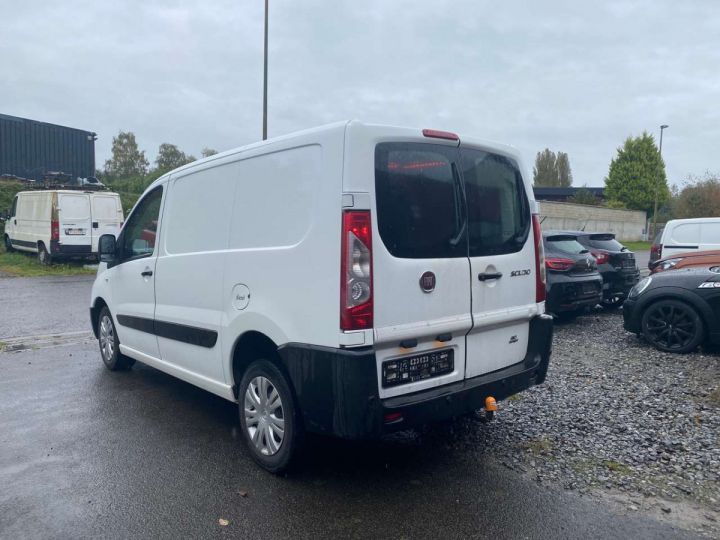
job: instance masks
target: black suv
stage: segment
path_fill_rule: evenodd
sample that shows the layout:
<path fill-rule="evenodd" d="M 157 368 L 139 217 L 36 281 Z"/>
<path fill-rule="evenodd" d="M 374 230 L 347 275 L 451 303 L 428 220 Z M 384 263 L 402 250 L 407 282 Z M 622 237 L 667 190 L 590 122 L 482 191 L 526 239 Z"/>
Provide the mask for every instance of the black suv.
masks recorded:
<path fill-rule="evenodd" d="M 640 275 L 636 262 L 634 253 L 630 251 L 615 239 L 615 235 L 610 233 L 571 232 L 580 244 L 586 247 L 596 259 L 599 271 L 603 278 L 603 306 L 610 309 L 618 308 L 625 300 L 631 288 L 639 281 Z"/>
<path fill-rule="evenodd" d="M 546 305 L 547 311 L 559 317 L 571 317 L 577 315 L 587 308 L 600 303 L 602 299 L 603 281 L 594 258 L 587 249 L 577 241 L 575 235 L 562 232 L 544 231 L 543 237 L 547 275 L 547 292 Z"/>

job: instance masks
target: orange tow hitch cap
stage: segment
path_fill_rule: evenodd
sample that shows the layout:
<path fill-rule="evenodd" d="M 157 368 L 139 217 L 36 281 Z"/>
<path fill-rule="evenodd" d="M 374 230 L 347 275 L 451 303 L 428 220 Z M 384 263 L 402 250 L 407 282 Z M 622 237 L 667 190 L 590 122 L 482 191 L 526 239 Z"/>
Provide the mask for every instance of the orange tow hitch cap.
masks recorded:
<path fill-rule="evenodd" d="M 485 410 L 488 411 L 492 412 L 497 411 L 497 404 L 495 398 L 490 396 L 486 398 L 485 403 Z"/>

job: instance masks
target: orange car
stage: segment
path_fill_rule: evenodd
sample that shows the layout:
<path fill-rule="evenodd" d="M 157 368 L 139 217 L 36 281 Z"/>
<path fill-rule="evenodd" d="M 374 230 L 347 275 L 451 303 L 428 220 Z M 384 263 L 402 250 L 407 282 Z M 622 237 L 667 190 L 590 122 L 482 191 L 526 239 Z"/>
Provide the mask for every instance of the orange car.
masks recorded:
<path fill-rule="evenodd" d="M 711 250 L 707 251 L 686 252 L 666 257 L 650 263 L 650 273 L 653 274 L 668 270 L 672 270 L 690 267 L 707 267 L 720 266 L 720 250 Z"/>

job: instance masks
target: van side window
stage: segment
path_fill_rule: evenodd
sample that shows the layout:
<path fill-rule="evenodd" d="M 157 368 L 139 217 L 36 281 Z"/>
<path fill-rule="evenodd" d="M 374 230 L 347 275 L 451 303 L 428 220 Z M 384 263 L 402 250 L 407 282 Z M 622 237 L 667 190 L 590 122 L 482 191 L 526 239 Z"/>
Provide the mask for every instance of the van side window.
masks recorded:
<path fill-rule="evenodd" d="M 150 256 L 154 251 L 156 240 L 162 194 L 162 185 L 151 192 L 139 202 L 129 218 L 123 231 L 120 249 L 120 260 Z"/>

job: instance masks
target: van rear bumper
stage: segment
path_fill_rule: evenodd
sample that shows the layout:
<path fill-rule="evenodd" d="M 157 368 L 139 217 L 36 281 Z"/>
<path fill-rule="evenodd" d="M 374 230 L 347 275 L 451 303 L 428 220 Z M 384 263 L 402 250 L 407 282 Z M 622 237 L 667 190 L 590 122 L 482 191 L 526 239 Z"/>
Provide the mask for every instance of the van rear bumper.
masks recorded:
<path fill-rule="evenodd" d="M 87 257 L 93 254 L 91 245 L 72 245 L 62 244 L 55 240 L 51 241 L 50 251 L 52 256 L 57 258 L 68 257 L 68 258 L 75 257 Z"/>
<path fill-rule="evenodd" d="M 551 316 L 540 315 L 530 321 L 528 350 L 523 361 L 503 369 L 466 380 L 423 391 L 381 400 L 378 394 L 378 379 L 373 348 L 339 349 L 292 343 L 279 347 L 280 358 L 291 380 L 307 431 L 352 439 L 369 438 L 423 424 L 463 415 L 484 407 L 486 397 L 492 396 L 498 401 L 545 381 L 551 350 L 553 329 Z M 403 419 L 385 423 L 385 415 L 398 412 Z"/>

